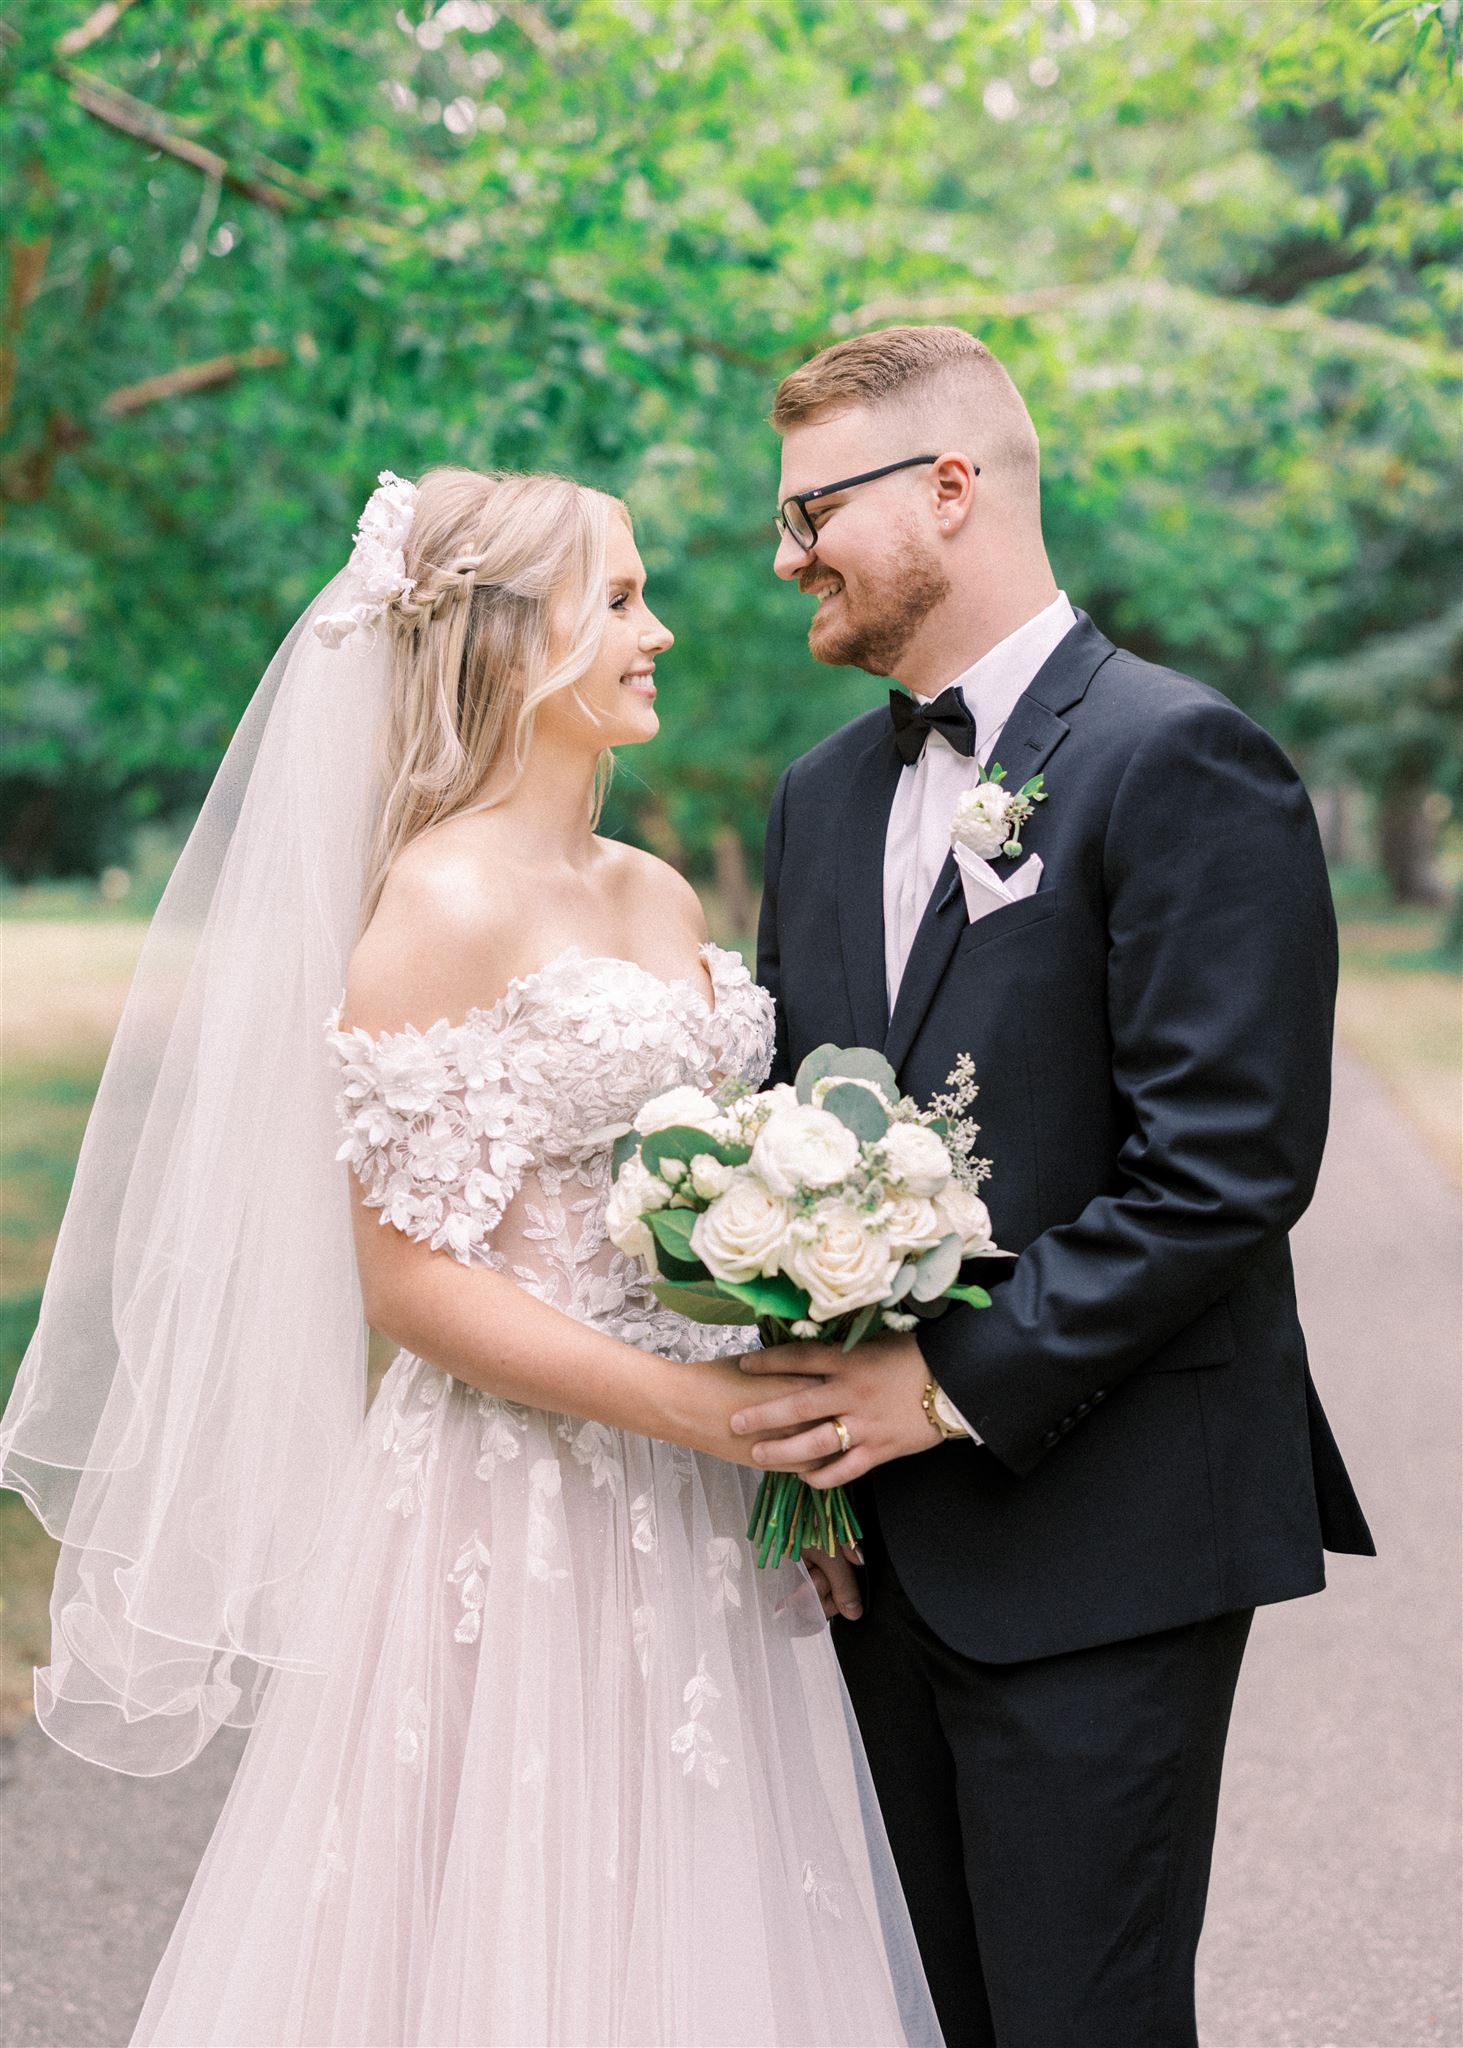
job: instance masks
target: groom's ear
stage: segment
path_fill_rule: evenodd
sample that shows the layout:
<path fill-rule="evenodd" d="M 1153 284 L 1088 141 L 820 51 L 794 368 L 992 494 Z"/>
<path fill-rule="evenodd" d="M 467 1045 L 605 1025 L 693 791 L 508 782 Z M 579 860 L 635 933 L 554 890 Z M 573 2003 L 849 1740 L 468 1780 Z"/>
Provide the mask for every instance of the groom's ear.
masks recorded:
<path fill-rule="evenodd" d="M 950 451 L 942 454 L 931 467 L 929 489 L 940 533 L 953 535 L 960 531 L 974 507 L 979 467 L 971 458 L 959 451 Z"/>

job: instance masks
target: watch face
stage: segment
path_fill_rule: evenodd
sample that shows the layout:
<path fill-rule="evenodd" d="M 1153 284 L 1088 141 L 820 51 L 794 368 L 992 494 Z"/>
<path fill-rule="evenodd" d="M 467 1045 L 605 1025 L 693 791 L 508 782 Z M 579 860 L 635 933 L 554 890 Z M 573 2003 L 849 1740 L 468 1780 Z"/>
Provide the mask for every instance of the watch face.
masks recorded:
<path fill-rule="evenodd" d="M 935 1392 L 933 1404 L 937 1417 L 948 1434 L 964 1435 L 967 1433 L 959 1414 L 942 1388 Z"/>

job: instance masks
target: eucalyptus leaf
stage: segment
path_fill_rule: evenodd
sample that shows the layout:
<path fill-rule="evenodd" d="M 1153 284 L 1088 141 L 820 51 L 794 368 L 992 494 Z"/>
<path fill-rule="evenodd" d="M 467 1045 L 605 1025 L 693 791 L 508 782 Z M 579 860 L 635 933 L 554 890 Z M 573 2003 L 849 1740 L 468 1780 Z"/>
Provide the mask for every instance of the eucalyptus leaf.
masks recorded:
<path fill-rule="evenodd" d="M 918 1270 L 918 1260 L 908 1259 L 899 1269 L 889 1292 L 881 1305 L 885 1307 L 895 1307 L 903 1300 L 912 1286 Z"/>
<path fill-rule="evenodd" d="M 846 1353 L 862 1340 L 879 1314 L 879 1304 L 870 1304 L 858 1312 L 842 1344 L 842 1350 Z"/>
<path fill-rule="evenodd" d="M 958 1284 L 945 1290 L 944 1299 L 948 1301 L 957 1301 L 971 1306 L 983 1308 L 991 1306 L 991 1297 L 985 1289 L 973 1284 Z"/>
<path fill-rule="evenodd" d="M 805 1105 L 811 1104 L 813 1086 L 834 1069 L 834 1062 L 841 1057 L 841 1049 L 831 1043 L 824 1043 L 809 1053 L 799 1066 L 795 1080 L 795 1087 L 798 1100 Z"/>
<path fill-rule="evenodd" d="M 612 1151 L 612 1170 L 614 1177 L 618 1175 L 628 1160 L 639 1152 L 642 1141 L 639 1133 L 633 1130 L 625 1133 L 615 1141 Z"/>
<path fill-rule="evenodd" d="M 962 1261 L 962 1242 L 956 1234 L 949 1234 L 920 1258 L 910 1293 L 914 1301 L 924 1303 L 933 1302 L 957 1282 Z"/>
<path fill-rule="evenodd" d="M 821 1106 L 846 1126 L 861 1142 L 872 1143 L 883 1137 L 889 1127 L 889 1118 L 877 1099 L 867 1087 L 851 1081 L 839 1083 L 827 1090 Z"/>

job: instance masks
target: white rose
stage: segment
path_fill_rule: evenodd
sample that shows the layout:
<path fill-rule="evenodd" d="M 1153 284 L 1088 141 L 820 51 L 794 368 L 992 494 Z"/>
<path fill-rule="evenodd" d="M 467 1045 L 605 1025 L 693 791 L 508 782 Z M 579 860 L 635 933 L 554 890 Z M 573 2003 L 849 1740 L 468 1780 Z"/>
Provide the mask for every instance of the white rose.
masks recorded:
<path fill-rule="evenodd" d="M 987 780 L 959 796 L 952 819 L 951 840 L 966 847 L 980 858 L 989 859 L 999 854 L 1009 834 L 1006 818 L 1011 798 L 1002 785 Z"/>
<path fill-rule="evenodd" d="M 993 1248 L 991 1220 L 986 1206 L 982 1200 L 958 1182 L 953 1182 L 938 1197 L 935 1205 L 948 1231 L 960 1236 L 963 1256 L 973 1256 Z"/>
<path fill-rule="evenodd" d="M 952 1170 L 949 1152 L 939 1136 L 925 1126 L 911 1123 L 893 1123 L 879 1144 L 888 1164 L 889 1176 L 911 1195 L 930 1196 L 940 1192 L 950 1179 Z"/>
<path fill-rule="evenodd" d="M 783 1257 L 783 1271 L 809 1293 L 811 1318 L 824 1323 L 880 1300 L 887 1294 L 901 1262 L 879 1235 L 870 1229 L 868 1216 L 845 1203 L 832 1201 L 813 1212 L 817 1230 L 810 1242 L 790 1244 Z"/>
<path fill-rule="evenodd" d="M 703 1199 L 710 1201 L 726 1192 L 732 1181 L 733 1169 L 707 1152 L 694 1156 L 690 1164 L 691 1183 L 695 1193 Z"/>
<path fill-rule="evenodd" d="M 651 1174 L 636 1155 L 626 1161 L 614 1182 L 605 1210 L 605 1228 L 612 1242 L 627 1255 L 643 1259 L 653 1272 L 657 1270 L 653 1235 L 643 1218 L 648 1213 L 665 1206 L 670 1200 L 669 1190 L 658 1176 Z"/>
<path fill-rule="evenodd" d="M 905 1256 L 930 1249 L 949 1233 L 951 1226 L 943 1219 L 934 1202 L 925 1196 L 903 1195 L 886 1199 L 870 1220 L 873 1227 L 882 1231 L 890 1247 Z"/>
<path fill-rule="evenodd" d="M 859 1162 L 859 1144 L 852 1131 L 830 1113 L 808 1105 L 779 1108 L 760 1131 L 753 1148 L 751 1165 L 773 1192 L 788 1197 L 801 1189 L 831 1187 L 845 1178 Z"/>
<path fill-rule="evenodd" d="M 741 1169 L 734 1173 L 730 1186 L 697 1219 L 691 1233 L 691 1247 L 717 1280 L 743 1282 L 776 1272 L 790 1217 L 787 1208 L 754 1173 Z"/>
<path fill-rule="evenodd" d="M 674 1126 L 684 1126 L 710 1132 L 720 1130 L 723 1114 L 712 1099 L 694 1086 L 682 1085 L 664 1092 L 645 1103 L 634 1118 L 634 1129 L 643 1136 Z"/>

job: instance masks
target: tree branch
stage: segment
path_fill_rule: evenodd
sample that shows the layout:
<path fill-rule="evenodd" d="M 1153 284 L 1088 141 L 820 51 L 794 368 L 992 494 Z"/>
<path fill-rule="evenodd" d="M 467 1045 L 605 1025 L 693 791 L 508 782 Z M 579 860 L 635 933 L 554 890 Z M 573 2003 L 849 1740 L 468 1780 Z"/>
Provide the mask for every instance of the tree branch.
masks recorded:
<path fill-rule="evenodd" d="M 157 108 L 63 61 L 54 67 L 66 81 L 78 105 L 96 121 L 190 166 L 208 177 L 279 213 L 298 200 L 321 205 L 333 195 L 287 168 L 265 162 L 264 177 L 238 170 L 217 152 L 170 128 Z"/>
<path fill-rule="evenodd" d="M 82 24 L 61 36 L 56 43 L 57 54 L 63 58 L 77 55 L 107 34 L 124 12 L 133 4 L 135 0 L 103 0 Z"/>
<path fill-rule="evenodd" d="M 169 399 L 219 387 L 234 380 L 241 372 L 278 366 L 288 360 L 286 351 L 278 347 L 260 346 L 173 369 L 112 391 L 101 403 L 101 415 L 111 419 L 122 418 Z"/>
<path fill-rule="evenodd" d="M 9 254 L 8 282 L 2 341 L 0 345 L 0 433 L 8 423 L 18 369 L 18 339 L 27 310 L 39 290 L 51 247 L 50 236 L 32 242 L 12 241 Z"/>

